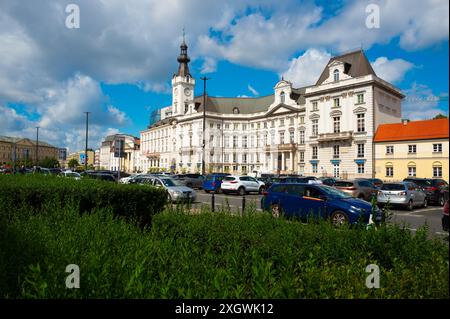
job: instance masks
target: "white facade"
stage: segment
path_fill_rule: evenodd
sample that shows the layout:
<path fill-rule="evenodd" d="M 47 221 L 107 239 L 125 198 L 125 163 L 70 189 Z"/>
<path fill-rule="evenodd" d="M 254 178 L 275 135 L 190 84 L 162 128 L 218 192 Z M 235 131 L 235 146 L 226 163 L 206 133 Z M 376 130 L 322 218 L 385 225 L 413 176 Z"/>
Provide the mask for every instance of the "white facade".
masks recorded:
<path fill-rule="evenodd" d="M 120 170 L 130 173 L 135 172 L 141 172 L 143 168 L 140 164 L 141 163 L 140 159 L 141 155 L 140 148 L 140 143 L 139 139 L 130 135 L 120 134 L 107 136 L 103 142 L 99 151 L 99 169 L 115 171 L 119 171 L 119 159 L 120 161 Z M 115 157 L 114 150 L 114 140 L 118 138 L 123 138 L 125 141 L 124 150 L 123 158 Z"/>
<path fill-rule="evenodd" d="M 376 128 L 379 124 L 397 122 L 401 120 L 401 100 L 403 96 L 398 89 L 376 76 L 361 50 L 330 60 L 316 85 L 303 88 L 293 88 L 291 83 L 283 79 L 275 85 L 273 95 L 257 98 L 225 98 L 207 97 L 205 129 L 205 160 L 206 172 L 257 173 L 283 173 L 322 176 L 337 176 L 343 178 L 372 177 L 374 169 L 373 139 Z M 141 153 L 140 166 L 146 171 L 152 169 L 181 172 L 201 172 L 203 128 L 203 97 L 194 97 L 194 80 L 188 73 L 180 74 L 173 76 L 173 105 L 161 109 L 161 120 L 141 132 Z"/>

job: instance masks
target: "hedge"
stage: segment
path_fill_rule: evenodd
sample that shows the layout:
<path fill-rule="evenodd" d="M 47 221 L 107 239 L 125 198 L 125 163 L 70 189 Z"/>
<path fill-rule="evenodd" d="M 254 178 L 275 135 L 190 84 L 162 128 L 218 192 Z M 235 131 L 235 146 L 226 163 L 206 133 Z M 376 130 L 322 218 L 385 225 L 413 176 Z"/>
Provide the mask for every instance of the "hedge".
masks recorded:
<path fill-rule="evenodd" d="M 167 200 L 167 196 L 164 190 L 148 186 L 130 185 L 122 185 L 111 182 L 87 179 L 75 180 L 70 178 L 38 175 L 0 175 L 0 205 L 11 214 L 20 207 L 26 207 L 38 212 L 46 205 L 50 203 L 56 203 L 63 207 L 69 204 L 78 207 L 80 213 L 88 212 L 95 208 L 102 207 L 111 207 L 114 216 L 123 216 L 147 224 L 151 221 L 153 215 L 163 210 Z"/>
<path fill-rule="evenodd" d="M 218 212 L 204 212 L 196 215 L 166 211 L 155 216 L 150 227 L 142 228 L 113 217 L 110 209 L 95 209 L 89 214 L 79 214 L 77 208 L 46 204 L 45 214 L 33 214 L 24 206 L 17 210 L 13 218 L 5 218 L 0 209 L 0 297 L 13 298 L 448 298 L 449 264 L 448 245 L 439 240 L 429 240 L 426 229 L 419 229 L 415 234 L 398 226 L 383 226 L 379 228 L 336 228 L 325 222 L 306 224 L 286 219 L 274 219 L 267 213 L 246 214 L 242 217 Z M 67 289 L 65 285 L 67 264 L 77 264 L 80 269 L 80 289 Z M 370 289 L 365 286 L 367 274 L 364 269 L 370 264 L 377 264 L 380 268 L 380 289 Z"/>

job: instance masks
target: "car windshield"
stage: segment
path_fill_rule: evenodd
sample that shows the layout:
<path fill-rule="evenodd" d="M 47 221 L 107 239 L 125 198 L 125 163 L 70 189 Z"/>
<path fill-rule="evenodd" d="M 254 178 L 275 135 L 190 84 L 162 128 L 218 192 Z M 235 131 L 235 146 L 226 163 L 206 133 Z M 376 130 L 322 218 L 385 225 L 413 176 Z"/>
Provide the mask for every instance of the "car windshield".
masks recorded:
<path fill-rule="evenodd" d="M 344 192 L 335 188 L 328 186 L 321 186 L 320 189 L 324 191 L 327 195 L 329 195 L 334 198 L 340 199 L 341 198 L 351 198 L 351 196 Z"/>
<path fill-rule="evenodd" d="M 397 191 L 401 191 L 405 190 L 405 186 L 402 184 L 384 184 L 381 188 L 381 190 Z"/>
<path fill-rule="evenodd" d="M 182 186 L 184 185 L 179 182 L 175 180 L 167 178 L 163 178 L 162 180 L 161 178 L 162 183 L 166 186 L 168 187 L 175 186 Z"/>

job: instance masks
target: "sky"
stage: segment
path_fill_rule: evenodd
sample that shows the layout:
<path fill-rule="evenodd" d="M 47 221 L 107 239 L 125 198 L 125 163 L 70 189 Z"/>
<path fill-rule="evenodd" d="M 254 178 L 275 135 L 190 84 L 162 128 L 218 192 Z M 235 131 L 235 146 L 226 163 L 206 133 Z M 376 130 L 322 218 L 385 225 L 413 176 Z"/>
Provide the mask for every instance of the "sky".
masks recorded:
<path fill-rule="evenodd" d="M 252 97 L 273 94 L 273 88 L 282 76 L 298 87 L 314 84 L 331 57 L 350 50 L 363 48 L 377 75 L 400 89 L 406 96 L 402 105 L 402 117 L 414 120 L 431 118 L 439 113 L 448 115 L 449 43 L 449 0 L 395 0 L 385 1 L 345 0 L 341 1 L 285 0 L 241 0 L 219 1 L 195 0 L 69 0 L 0 0 L 0 135 L 35 138 L 38 125 L 40 139 L 59 147 L 68 147 L 70 153 L 85 148 L 85 112 L 89 111 L 89 147 L 96 149 L 107 135 L 120 132 L 139 136 L 139 132 L 147 127 L 152 111 L 171 104 L 171 78 L 178 68 L 177 58 L 184 28 L 190 59 L 190 72 L 196 79 L 195 96 L 203 93 L 202 75 L 209 77 L 208 95 Z M 67 8 L 71 3 L 79 7 L 79 20 L 74 20 L 74 11 Z M 79 21 L 78 28 L 68 28 L 67 19 L 70 26 Z"/>

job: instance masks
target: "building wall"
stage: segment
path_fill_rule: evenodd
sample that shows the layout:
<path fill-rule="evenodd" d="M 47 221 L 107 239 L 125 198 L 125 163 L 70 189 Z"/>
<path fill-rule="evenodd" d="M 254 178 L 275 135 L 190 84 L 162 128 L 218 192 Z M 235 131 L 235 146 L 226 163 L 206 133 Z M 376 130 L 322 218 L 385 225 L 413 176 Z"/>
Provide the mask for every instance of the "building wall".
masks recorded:
<path fill-rule="evenodd" d="M 416 176 L 424 178 L 433 178 L 433 166 L 442 166 L 442 178 L 449 181 L 449 143 L 448 139 L 436 139 L 432 140 L 385 142 L 377 142 L 375 146 L 376 154 L 376 177 L 386 181 L 398 181 L 402 180 L 408 176 L 408 167 L 412 166 L 416 166 Z M 386 176 L 386 166 L 392 166 L 394 175 L 391 178 Z M 433 152 L 433 144 L 442 144 L 442 152 Z M 416 145 L 416 154 L 408 154 L 408 145 Z M 390 155 L 386 154 L 386 146 L 394 146 L 394 154 Z"/>
<path fill-rule="evenodd" d="M 28 139 L 21 139 L 15 142 L 4 141 L 0 140 L 0 164 L 3 165 L 10 162 L 14 162 L 14 155 L 16 160 L 16 161 L 20 161 L 27 160 L 34 163 L 36 159 L 36 143 Z M 38 162 L 46 158 L 46 157 L 50 158 L 59 159 L 59 148 L 51 146 L 45 145 L 40 144 L 38 148 Z"/>

